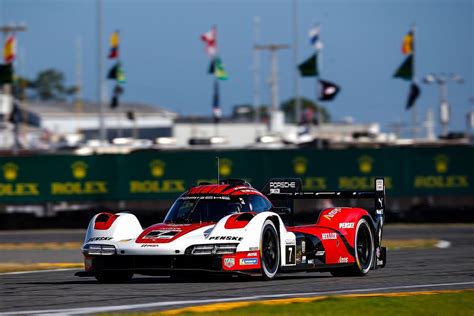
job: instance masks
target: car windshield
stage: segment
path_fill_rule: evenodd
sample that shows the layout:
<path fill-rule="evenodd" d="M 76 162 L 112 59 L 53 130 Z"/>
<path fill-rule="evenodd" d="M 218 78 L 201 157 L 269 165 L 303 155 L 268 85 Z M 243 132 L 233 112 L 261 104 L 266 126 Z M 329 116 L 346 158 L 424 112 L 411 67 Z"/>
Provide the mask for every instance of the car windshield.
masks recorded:
<path fill-rule="evenodd" d="M 241 211 L 241 207 L 240 203 L 224 196 L 185 196 L 177 200 L 170 209 L 164 221 L 166 223 L 172 223 L 179 224 L 188 223 L 217 222 L 222 218 L 230 214 L 236 213 Z"/>

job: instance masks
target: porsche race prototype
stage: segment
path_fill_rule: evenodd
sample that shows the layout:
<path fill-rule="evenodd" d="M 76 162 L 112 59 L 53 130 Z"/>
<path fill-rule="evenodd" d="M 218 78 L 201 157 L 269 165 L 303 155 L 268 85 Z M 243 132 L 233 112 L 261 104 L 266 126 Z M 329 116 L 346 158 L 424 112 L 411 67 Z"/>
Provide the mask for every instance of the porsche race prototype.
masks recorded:
<path fill-rule="evenodd" d="M 143 229 L 136 216 L 129 213 L 98 213 L 90 221 L 82 249 L 85 261 L 85 270 L 75 274 L 82 277 L 89 276 L 94 277 L 100 282 L 127 282 L 134 274 L 149 275 L 171 275 L 200 272 L 215 274 L 230 274 L 259 276 L 265 279 L 273 279 L 279 272 L 306 271 L 328 271 L 335 276 L 364 276 L 372 269 L 383 267 L 386 261 L 386 252 L 382 244 L 382 236 L 384 220 L 385 189 L 383 178 L 376 178 L 373 191 L 301 191 L 301 179 L 271 179 L 261 193 L 243 180 L 231 179 L 222 181 L 218 184 L 203 184 L 193 187 L 179 197 L 170 208 L 163 222 Z M 374 199 L 374 209 L 370 211 L 355 207 L 331 207 L 320 211 L 316 221 L 298 225 L 293 224 L 295 214 L 293 202 L 300 199 Z"/>

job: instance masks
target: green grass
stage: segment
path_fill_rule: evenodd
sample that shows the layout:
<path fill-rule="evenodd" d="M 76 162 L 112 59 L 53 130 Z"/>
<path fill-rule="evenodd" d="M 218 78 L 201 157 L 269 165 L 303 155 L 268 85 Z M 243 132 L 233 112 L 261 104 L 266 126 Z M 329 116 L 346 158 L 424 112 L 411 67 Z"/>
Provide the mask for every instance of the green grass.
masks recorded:
<path fill-rule="evenodd" d="M 309 315 L 328 316 L 332 315 L 357 316 L 361 315 L 368 316 L 379 316 L 422 315 L 459 315 L 474 316 L 474 290 L 459 293 L 402 296 L 400 297 L 330 297 L 325 299 L 307 303 L 301 303 L 279 304 L 266 305 L 257 303 L 249 306 L 225 311 L 220 311 L 201 313 L 187 312 L 177 314 L 181 316 L 186 315 L 196 316 L 201 315 L 224 315 L 228 316 L 251 315 Z"/>

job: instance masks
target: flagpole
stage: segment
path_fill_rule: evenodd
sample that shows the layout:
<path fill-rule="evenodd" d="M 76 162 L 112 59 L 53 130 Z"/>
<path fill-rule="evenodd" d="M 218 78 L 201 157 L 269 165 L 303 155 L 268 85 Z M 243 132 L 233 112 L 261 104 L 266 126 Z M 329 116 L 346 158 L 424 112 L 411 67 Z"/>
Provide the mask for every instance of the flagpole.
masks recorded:
<path fill-rule="evenodd" d="M 416 26 L 414 23 L 411 28 L 413 41 L 412 58 L 412 72 L 413 70 L 412 77 L 412 85 L 415 84 L 415 73 L 416 75 L 415 68 L 415 53 L 417 48 L 414 43 L 416 38 L 415 36 Z M 412 111 L 412 137 L 414 141 L 417 137 L 417 131 L 418 130 L 417 123 L 417 115 L 416 106 L 417 105 L 413 104 Z"/>
<path fill-rule="evenodd" d="M 315 103 L 316 107 L 316 112 L 318 124 L 318 129 L 320 133 L 321 130 L 322 119 L 321 111 L 321 107 L 318 103 L 319 92 L 319 88 L 318 81 L 320 77 L 322 68 L 322 48 L 320 48 L 316 47 L 316 67 L 315 65 L 318 74 L 319 75 L 315 77 L 316 79 L 316 83 L 315 87 L 316 93 Z M 319 31 L 319 36 L 318 40 L 322 42 L 321 37 L 321 29 L 319 24 L 318 23 Z"/>
<path fill-rule="evenodd" d="M 293 48 L 294 66 L 293 64 L 294 70 L 294 83 L 295 105 L 294 113 L 295 119 L 295 123 L 298 124 L 301 117 L 301 108 L 300 89 L 299 74 L 297 64 L 298 66 L 298 58 L 299 60 L 298 51 L 298 0 L 293 0 Z"/>
<path fill-rule="evenodd" d="M 97 49 L 98 57 L 98 80 L 97 93 L 99 116 L 99 132 L 101 144 L 105 144 L 107 132 L 106 131 L 104 119 L 104 113 L 103 104 L 104 96 L 103 73 L 103 65 L 102 61 L 103 53 L 102 43 L 103 39 L 103 32 L 102 9 L 102 0 L 97 0 L 97 19 L 98 43 L 98 51 Z"/>
<path fill-rule="evenodd" d="M 253 48 L 254 60 L 254 108 L 255 114 L 254 112 L 255 127 L 256 137 L 259 137 L 260 111 L 259 113 L 260 101 L 260 75 L 259 77 L 260 71 L 260 53 L 255 47 Z M 254 17 L 254 46 L 257 45 L 259 41 L 260 29 L 260 17 Z"/>

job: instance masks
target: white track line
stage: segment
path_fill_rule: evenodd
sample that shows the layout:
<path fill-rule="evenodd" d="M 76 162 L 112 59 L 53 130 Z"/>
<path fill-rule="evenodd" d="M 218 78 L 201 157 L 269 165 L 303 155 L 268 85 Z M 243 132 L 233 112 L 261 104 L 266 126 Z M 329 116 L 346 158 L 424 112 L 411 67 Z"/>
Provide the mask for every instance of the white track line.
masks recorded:
<path fill-rule="evenodd" d="M 7 312 L 0 313 L 0 315 L 74 315 L 107 312 L 123 311 L 141 309 L 148 309 L 153 308 L 186 305 L 196 305 L 227 302 L 242 301 L 252 301 L 256 300 L 269 299 L 293 297 L 303 297 L 336 294 L 348 294 L 366 292 L 412 289 L 421 288 L 430 288 L 447 286 L 470 285 L 474 285 L 474 281 L 472 282 L 442 283 L 434 284 L 426 284 L 399 286 L 361 289 L 332 291 L 295 293 L 273 294 L 240 297 L 216 299 L 192 300 L 173 301 L 137 304 L 109 306 L 62 309 L 38 310 Z"/>
<path fill-rule="evenodd" d="M 8 272 L 0 273 L 0 276 L 5 275 L 13 275 L 24 274 L 39 273 L 54 272 L 67 271 L 76 270 L 80 270 L 80 268 L 60 268 L 62 269 L 57 269 L 39 270 L 26 271 Z"/>

